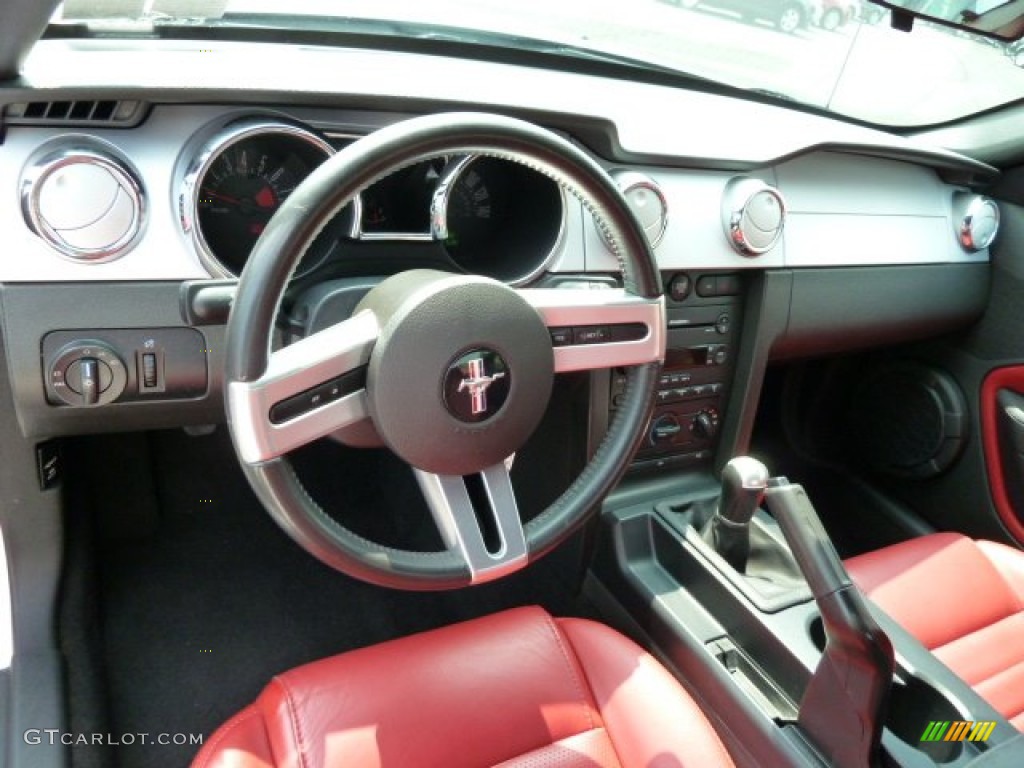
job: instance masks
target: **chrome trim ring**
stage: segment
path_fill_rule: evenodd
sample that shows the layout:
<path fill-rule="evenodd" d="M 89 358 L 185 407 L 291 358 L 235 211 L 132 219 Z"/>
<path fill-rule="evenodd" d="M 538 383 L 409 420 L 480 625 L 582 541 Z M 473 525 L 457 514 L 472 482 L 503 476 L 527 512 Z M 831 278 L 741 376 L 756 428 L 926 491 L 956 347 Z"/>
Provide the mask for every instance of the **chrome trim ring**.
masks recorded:
<path fill-rule="evenodd" d="M 148 213 L 145 194 L 136 172 L 112 150 L 89 137 L 66 137 L 45 146 L 25 168 L 21 177 L 20 196 L 23 215 L 29 228 L 52 247 L 63 257 L 75 262 L 103 263 L 118 258 L 134 247 L 143 230 Z M 124 234 L 111 243 L 99 248 L 85 248 L 76 246 L 66 241 L 59 230 L 46 220 L 40 209 L 40 196 L 48 178 L 61 169 L 79 163 L 100 166 L 113 177 L 121 192 L 126 193 L 132 212 L 132 220 Z M 86 226 L 97 224 L 97 220 Z"/>
<path fill-rule="evenodd" d="M 988 248 L 996 238 L 1000 224 L 1000 212 L 997 204 L 990 197 L 979 195 L 973 195 L 964 203 L 963 196 L 958 196 L 961 208 L 960 221 L 958 228 L 958 239 L 962 247 L 972 252 L 977 252 Z M 986 221 L 991 222 L 986 232 L 981 230 L 979 238 L 978 223 Z"/>
<path fill-rule="evenodd" d="M 432 196 L 430 214 L 432 239 L 442 242 L 448 237 L 448 209 L 453 189 L 463 174 L 475 161 L 483 159 L 506 159 L 488 154 L 468 154 L 446 167 Z M 523 275 L 503 281 L 514 288 L 529 284 L 543 274 L 556 258 L 565 241 L 567 233 L 567 200 L 565 187 L 560 184 L 558 186 L 561 210 L 558 231 L 549 250 L 539 262 Z M 554 182 L 548 173 L 542 174 Z"/>
<path fill-rule="evenodd" d="M 629 193 L 637 189 L 646 189 L 656 196 L 660 204 L 663 214 L 659 216 L 657 230 L 652 234 L 644 227 L 645 232 L 648 236 L 651 247 L 656 248 L 661 242 L 667 229 L 669 218 L 669 208 L 667 200 L 660 186 L 648 176 L 639 172 L 619 170 L 610 173 L 629 204 Z M 595 226 L 606 247 L 611 248 L 607 235 L 595 222 Z"/>
<path fill-rule="evenodd" d="M 723 199 L 723 222 L 730 245 L 740 254 L 747 257 L 756 257 L 772 249 L 777 243 L 784 229 L 787 211 L 785 201 L 780 191 L 776 188 L 759 179 L 747 177 L 741 177 L 730 180 L 725 189 Z M 746 227 L 749 222 L 748 210 L 754 199 L 765 193 L 772 196 L 778 203 L 780 216 L 778 225 L 774 232 L 766 242 L 752 243 Z"/>
<path fill-rule="evenodd" d="M 242 141 L 257 136 L 283 136 L 297 138 L 323 152 L 325 161 L 335 154 L 336 150 L 326 141 L 312 131 L 299 125 L 268 118 L 244 118 L 227 124 L 205 142 L 200 150 L 192 157 L 181 180 L 177 203 L 178 221 L 184 234 L 190 239 L 203 267 L 215 278 L 229 278 L 238 276 L 225 266 L 212 251 L 199 225 L 199 194 L 202 180 L 215 161 L 227 150 Z M 361 218 L 361 200 L 357 197 L 352 201 L 353 211 L 353 221 L 352 230 L 346 234 L 353 236 Z M 296 276 L 309 272 L 317 264 L 301 272 L 297 271 Z"/>

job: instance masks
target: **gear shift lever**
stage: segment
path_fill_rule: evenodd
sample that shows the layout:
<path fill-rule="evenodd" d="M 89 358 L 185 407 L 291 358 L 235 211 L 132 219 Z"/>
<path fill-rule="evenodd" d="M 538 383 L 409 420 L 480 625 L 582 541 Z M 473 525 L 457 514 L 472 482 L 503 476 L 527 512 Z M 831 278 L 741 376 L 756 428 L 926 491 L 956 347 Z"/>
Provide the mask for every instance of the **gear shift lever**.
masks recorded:
<path fill-rule="evenodd" d="M 754 458 L 742 456 L 734 458 L 727 463 L 722 473 L 722 491 L 718 508 L 704 531 L 704 538 L 737 572 L 744 573 L 750 549 L 749 526 L 751 518 L 763 499 L 769 476 L 768 471 L 764 464 Z"/>

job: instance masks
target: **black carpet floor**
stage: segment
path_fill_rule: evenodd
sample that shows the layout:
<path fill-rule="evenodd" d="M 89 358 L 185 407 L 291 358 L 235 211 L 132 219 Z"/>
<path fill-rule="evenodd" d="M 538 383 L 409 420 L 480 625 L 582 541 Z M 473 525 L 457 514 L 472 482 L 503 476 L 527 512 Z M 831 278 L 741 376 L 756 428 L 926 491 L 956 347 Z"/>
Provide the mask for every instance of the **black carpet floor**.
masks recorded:
<path fill-rule="evenodd" d="M 448 593 L 405 593 L 368 586 L 329 569 L 304 552 L 277 528 L 246 485 L 222 428 L 211 437 L 189 437 L 180 432 L 155 433 L 124 444 L 88 442 L 76 447 L 81 452 L 107 455 L 105 475 L 91 475 L 95 545 L 94 577 L 95 599 L 98 633 L 69 632 L 69 666 L 92 664 L 103 684 L 71 692 L 72 707 L 106 710 L 112 734 L 180 734 L 205 736 L 253 699 L 275 673 L 318 658 L 520 604 L 539 603 L 558 613 L 570 613 L 580 548 L 578 541 L 513 577 L 488 586 Z M 385 451 L 357 451 L 329 445 L 300 458 L 323 500 L 326 493 L 337 516 L 377 540 L 436 549 L 436 535 L 408 469 Z M 186 767 L 197 748 L 192 745 L 135 744 L 100 753 L 90 746 L 75 751 L 75 765 L 115 765 L 124 768 Z M 75 634 L 94 638 L 92 649 L 76 647 Z M 153 479 L 141 477 L 149 466 Z"/>

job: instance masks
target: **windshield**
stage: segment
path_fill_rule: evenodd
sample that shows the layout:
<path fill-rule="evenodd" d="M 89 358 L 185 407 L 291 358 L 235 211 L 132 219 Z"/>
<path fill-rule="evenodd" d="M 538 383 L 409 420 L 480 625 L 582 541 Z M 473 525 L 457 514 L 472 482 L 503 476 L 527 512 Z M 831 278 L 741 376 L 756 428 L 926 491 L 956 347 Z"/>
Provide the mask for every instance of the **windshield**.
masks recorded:
<path fill-rule="evenodd" d="M 888 10 L 862 0 L 513 0 L 222 0 L 216 3 L 193 0 L 68 0 L 54 21 L 86 20 L 101 26 L 131 19 L 152 24 L 240 24 L 264 26 L 295 25 L 336 31 L 368 21 L 403 22 L 388 31 L 414 37 L 437 37 L 439 28 L 471 43 L 486 34 L 486 43 L 521 47 L 541 41 L 558 44 L 558 54 L 579 55 L 594 52 L 612 55 L 733 86 L 762 92 L 875 124 L 910 127 L 947 122 L 1024 97 L 1024 45 L 998 43 L 982 37 L 918 21 L 910 34 L 891 29 Z"/>

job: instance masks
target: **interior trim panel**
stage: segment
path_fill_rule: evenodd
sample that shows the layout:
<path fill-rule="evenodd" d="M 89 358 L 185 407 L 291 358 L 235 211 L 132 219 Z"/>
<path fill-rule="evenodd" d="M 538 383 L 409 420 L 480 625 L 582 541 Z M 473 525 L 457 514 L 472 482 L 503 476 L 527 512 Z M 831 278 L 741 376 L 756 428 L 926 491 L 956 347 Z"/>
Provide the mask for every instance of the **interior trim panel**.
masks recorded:
<path fill-rule="evenodd" d="M 823 152 L 764 167 L 749 175 L 777 188 L 787 211 L 784 231 L 772 247 L 754 259 L 732 247 L 723 217 L 730 183 L 737 178 L 736 173 L 649 166 L 621 169 L 643 173 L 660 188 L 670 213 L 656 252 L 662 269 L 701 267 L 724 269 L 891 264 L 985 262 L 990 257 L 987 249 L 972 251 L 958 242 L 955 198 L 968 190 L 942 182 L 934 169 L 902 162 Z M 0 211 L 0 224 L 9 239 L 10 256 L 0 262 L 0 282 L 156 280 L 181 280 L 223 276 L 205 265 L 209 260 L 181 225 L 191 215 L 182 208 L 178 189 L 204 139 L 238 118 L 279 119 L 331 133 L 368 132 L 394 120 L 396 116 L 331 110 L 277 110 L 163 105 L 154 107 L 145 123 L 132 129 L 97 129 L 69 134 L 55 127 L 10 126 L 0 158 L 0 184 L 15 190 L 27 167 L 44 146 L 52 149 L 83 142 L 104 145 L 136 169 L 150 209 L 135 245 L 105 263 L 70 261 L 34 233 L 17 208 L 9 206 Z M 548 264 L 547 271 L 618 271 L 614 258 L 594 225 L 573 226 L 581 207 L 568 203 L 565 227 Z M 820 179 L 843 179 L 842 185 L 820 183 Z M 604 160 L 610 170 L 621 168 Z"/>

